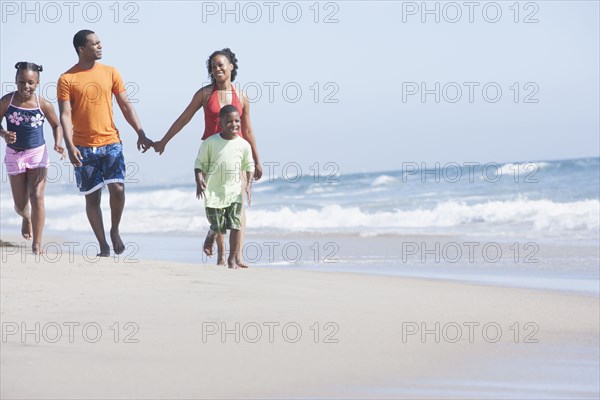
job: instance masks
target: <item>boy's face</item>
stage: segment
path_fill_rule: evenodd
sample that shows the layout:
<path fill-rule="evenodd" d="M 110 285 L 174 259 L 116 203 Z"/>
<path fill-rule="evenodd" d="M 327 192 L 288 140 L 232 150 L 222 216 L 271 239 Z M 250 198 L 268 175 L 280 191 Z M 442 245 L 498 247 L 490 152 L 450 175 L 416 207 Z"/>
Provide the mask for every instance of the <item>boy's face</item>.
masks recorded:
<path fill-rule="evenodd" d="M 230 136 L 237 135 L 240 130 L 241 126 L 241 121 L 240 116 L 238 112 L 233 112 L 224 115 L 220 120 L 220 124 L 222 129 L 225 134 Z"/>

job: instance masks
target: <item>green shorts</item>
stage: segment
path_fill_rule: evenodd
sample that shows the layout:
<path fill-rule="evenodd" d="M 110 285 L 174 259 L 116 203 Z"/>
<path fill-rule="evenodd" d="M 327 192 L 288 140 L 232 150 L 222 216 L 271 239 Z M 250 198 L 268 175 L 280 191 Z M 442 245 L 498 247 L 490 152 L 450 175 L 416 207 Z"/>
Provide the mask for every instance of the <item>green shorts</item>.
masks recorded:
<path fill-rule="evenodd" d="M 242 211 L 242 203 L 233 203 L 229 206 L 224 208 L 212 208 L 206 207 L 205 209 L 207 218 L 210 224 L 210 229 L 215 232 L 220 233 L 226 233 L 226 229 L 233 229 L 240 230 L 242 227 L 241 221 Z"/>

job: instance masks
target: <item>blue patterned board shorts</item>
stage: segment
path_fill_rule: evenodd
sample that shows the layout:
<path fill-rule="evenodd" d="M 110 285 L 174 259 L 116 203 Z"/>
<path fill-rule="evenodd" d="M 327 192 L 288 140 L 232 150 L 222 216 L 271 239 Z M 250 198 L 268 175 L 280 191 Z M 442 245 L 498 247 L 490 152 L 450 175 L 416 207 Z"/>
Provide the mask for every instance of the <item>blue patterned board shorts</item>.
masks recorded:
<path fill-rule="evenodd" d="M 75 167 L 75 174 L 77 185 L 81 193 L 85 195 L 89 194 L 111 183 L 124 183 L 125 179 L 125 163 L 121 143 L 115 143 L 99 147 L 90 147 L 76 146 L 80 152 L 83 159 L 81 167 Z"/>
<path fill-rule="evenodd" d="M 210 223 L 210 229 L 214 232 L 225 234 L 227 229 L 231 229 L 240 230 L 242 227 L 241 221 L 242 211 L 242 203 L 233 203 L 229 206 L 224 208 L 212 208 L 206 207 L 205 209 L 207 218 Z"/>

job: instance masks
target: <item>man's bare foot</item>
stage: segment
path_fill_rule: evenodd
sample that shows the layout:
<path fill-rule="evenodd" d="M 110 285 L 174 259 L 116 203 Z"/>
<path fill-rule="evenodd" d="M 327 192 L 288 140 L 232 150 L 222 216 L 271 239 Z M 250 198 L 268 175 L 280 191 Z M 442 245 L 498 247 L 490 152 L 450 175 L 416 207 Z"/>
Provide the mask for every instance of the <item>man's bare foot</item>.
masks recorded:
<path fill-rule="evenodd" d="M 114 252 L 118 255 L 123 253 L 125 250 L 125 246 L 120 237 L 118 230 L 116 231 L 111 230 L 110 234 Z M 107 255 L 110 255 L 110 251 L 109 249 L 109 254 Z"/>
<path fill-rule="evenodd" d="M 31 240 L 32 236 L 31 232 L 32 232 L 33 227 L 32 229 L 31 219 L 23 218 L 22 221 L 22 226 L 21 231 L 23 238 L 27 240 Z"/>
<path fill-rule="evenodd" d="M 98 257 L 110 257 L 110 248 L 107 244 L 100 246 L 100 253 L 97 254 Z"/>
<path fill-rule="evenodd" d="M 248 268 L 248 265 L 243 262 L 238 260 L 237 262 L 236 260 L 236 264 L 237 264 L 239 268 Z"/>
<path fill-rule="evenodd" d="M 227 262 L 228 268 L 231 269 L 238 269 L 238 265 L 232 260 L 229 259 Z"/>
<path fill-rule="evenodd" d="M 209 233 L 208 231 L 203 247 L 203 250 L 206 255 L 210 257 L 212 257 L 214 253 L 213 252 L 213 248 L 215 240 L 216 234 L 216 233 L 209 229 Z M 219 262 L 218 263 L 218 265 L 222 265 Z"/>

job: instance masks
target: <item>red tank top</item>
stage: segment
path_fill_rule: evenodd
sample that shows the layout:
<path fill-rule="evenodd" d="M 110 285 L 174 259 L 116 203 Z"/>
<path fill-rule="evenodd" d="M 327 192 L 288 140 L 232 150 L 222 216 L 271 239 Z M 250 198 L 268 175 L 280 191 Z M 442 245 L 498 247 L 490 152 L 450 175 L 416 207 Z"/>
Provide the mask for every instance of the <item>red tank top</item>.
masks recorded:
<path fill-rule="evenodd" d="M 202 141 L 213 135 L 222 131 L 219 124 L 219 116 L 220 108 L 216 86 L 217 85 L 213 85 L 213 89 L 204 110 L 205 120 L 205 129 Z M 233 85 L 231 85 L 232 95 L 232 105 L 236 107 L 241 117 L 243 113 L 242 105 L 237 95 Z M 243 137 L 243 123 L 240 128 L 239 136 Z"/>

